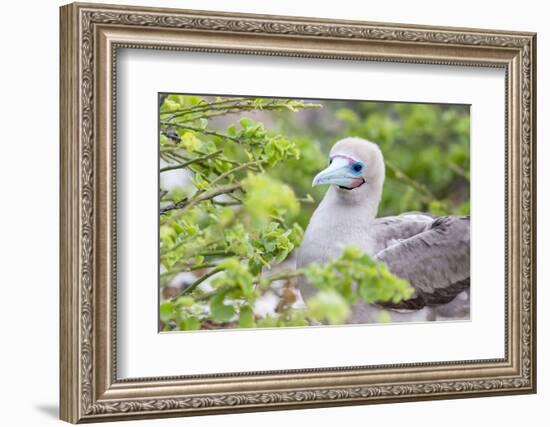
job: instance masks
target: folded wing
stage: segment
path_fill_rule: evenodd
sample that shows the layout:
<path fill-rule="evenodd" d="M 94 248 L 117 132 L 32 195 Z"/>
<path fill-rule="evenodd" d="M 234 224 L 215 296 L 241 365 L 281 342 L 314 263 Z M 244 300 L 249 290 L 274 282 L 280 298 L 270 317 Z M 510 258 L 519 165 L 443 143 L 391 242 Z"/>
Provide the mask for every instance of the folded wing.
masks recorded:
<path fill-rule="evenodd" d="M 420 233 L 402 238 L 396 238 L 380 247 L 386 247 L 373 256 L 377 260 L 386 263 L 392 273 L 409 281 L 415 290 L 411 299 L 397 303 L 387 302 L 380 305 L 396 309 L 420 309 L 426 306 L 432 306 L 449 303 L 461 292 L 470 287 L 470 216 L 448 216 L 435 219 L 427 226 L 419 228 Z"/>

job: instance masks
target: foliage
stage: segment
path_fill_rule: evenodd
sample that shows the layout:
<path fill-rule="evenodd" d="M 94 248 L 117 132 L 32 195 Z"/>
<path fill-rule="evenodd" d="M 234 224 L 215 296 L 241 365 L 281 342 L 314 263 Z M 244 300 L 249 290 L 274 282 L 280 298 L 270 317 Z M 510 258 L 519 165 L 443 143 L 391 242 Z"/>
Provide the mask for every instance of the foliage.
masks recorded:
<path fill-rule="evenodd" d="M 162 328 L 166 330 L 193 330 L 202 328 L 299 326 L 322 323 L 341 324 L 348 318 L 351 306 L 357 302 L 398 301 L 410 297 L 412 289 L 408 283 L 392 275 L 384 264 L 377 263 L 356 248 L 348 247 L 340 257 L 322 265 L 312 265 L 300 270 L 291 269 L 288 262 L 301 240 L 310 215 L 323 195 L 323 189 L 311 188 L 311 178 L 325 166 L 329 144 L 343 136 L 356 135 L 378 142 L 384 152 L 395 152 L 399 146 L 399 154 L 392 157 L 381 210 L 386 213 L 425 209 L 435 212 L 468 212 L 469 116 L 454 108 L 439 113 L 435 105 L 326 102 L 320 104 L 290 99 L 229 98 L 170 95 L 162 97 L 160 109 L 160 156 L 161 160 L 160 221 L 161 302 L 159 313 Z M 305 280 L 320 289 L 318 293 L 301 308 L 295 305 L 294 280 Z M 276 313 L 257 315 L 257 302 L 273 291 L 281 293 Z M 335 117 L 338 122 L 329 131 L 318 125 Z"/>
<path fill-rule="evenodd" d="M 469 214 L 469 181 L 470 154 L 469 147 L 470 118 L 467 106 L 400 103 L 367 103 L 360 103 L 356 110 L 345 107 L 339 109 L 336 113 L 338 118 L 343 121 L 346 134 L 351 134 L 377 142 L 384 153 L 393 154 L 386 157 L 387 178 L 381 205 L 381 215 L 391 215 L 397 212 L 416 211 L 429 211 L 436 215 L 453 214 Z"/>

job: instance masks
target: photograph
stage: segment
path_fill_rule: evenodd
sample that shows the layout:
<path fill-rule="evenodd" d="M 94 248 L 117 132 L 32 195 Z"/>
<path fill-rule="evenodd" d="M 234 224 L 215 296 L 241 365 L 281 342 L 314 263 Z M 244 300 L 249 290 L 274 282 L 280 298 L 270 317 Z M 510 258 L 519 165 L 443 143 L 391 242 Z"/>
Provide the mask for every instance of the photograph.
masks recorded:
<path fill-rule="evenodd" d="M 314 99 L 208 94 L 158 93 L 159 164 L 159 332 L 292 327 L 411 322 L 469 321 L 470 317 L 470 105 L 417 103 L 368 100 Z"/>

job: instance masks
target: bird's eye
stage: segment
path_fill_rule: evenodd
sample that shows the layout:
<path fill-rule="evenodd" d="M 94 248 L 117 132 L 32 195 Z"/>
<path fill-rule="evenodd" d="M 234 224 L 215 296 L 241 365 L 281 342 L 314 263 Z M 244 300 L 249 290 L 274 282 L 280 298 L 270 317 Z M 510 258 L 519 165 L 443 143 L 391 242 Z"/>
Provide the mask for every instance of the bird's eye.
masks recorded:
<path fill-rule="evenodd" d="M 352 168 L 353 172 L 357 173 L 361 173 L 363 169 L 363 164 L 359 162 L 355 162 L 352 166 Z"/>
<path fill-rule="evenodd" d="M 330 159 L 329 160 L 329 165 L 332 164 L 333 160 L 332 158 Z"/>

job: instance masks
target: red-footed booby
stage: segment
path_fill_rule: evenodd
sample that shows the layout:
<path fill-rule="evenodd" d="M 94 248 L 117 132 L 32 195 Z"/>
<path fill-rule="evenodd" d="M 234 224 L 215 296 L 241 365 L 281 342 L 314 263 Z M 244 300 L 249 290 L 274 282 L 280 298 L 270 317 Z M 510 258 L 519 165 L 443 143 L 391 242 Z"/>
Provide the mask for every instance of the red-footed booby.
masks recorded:
<path fill-rule="evenodd" d="M 453 216 L 437 217 L 422 213 L 406 213 L 395 216 L 376 218 L 378 206 L 381 199 L 385 174 L 384 160 L 381 150 L 376 144 L 360 138 L 349 137 L 339 141 L 332 147 L 329 158 L 329 166 L 314 178 L 313 186 L 326 184 L 330 186 L 323 199 L 312 216 L 297 254 L 297 268 L 302 267 L 311 263 L 322 263 L 339 256 L 346 246 L 355 245 L 377 260 L 385 263 L 394 274 L 409 281 L 415 291 L 411 298 L 396 304 L 382 302 L 378 305 L 391 309 L 392 321 L 433 320 L 435 315 L 432 307 L 445 307 L 446 317 L 464 317 L 464 313 L 453 315 L 453 307 L 464 312 L 464 300 L 469 298 L 464 292 L 470 289 L 470 216 Z M 360 303 L 353 307 L 351 319 L 346 323 L 364 323 L 377 322 L 381 308 Z M 300 283 L 300 290 L 305 300 L 317 290 L 306 283 Z"/>

